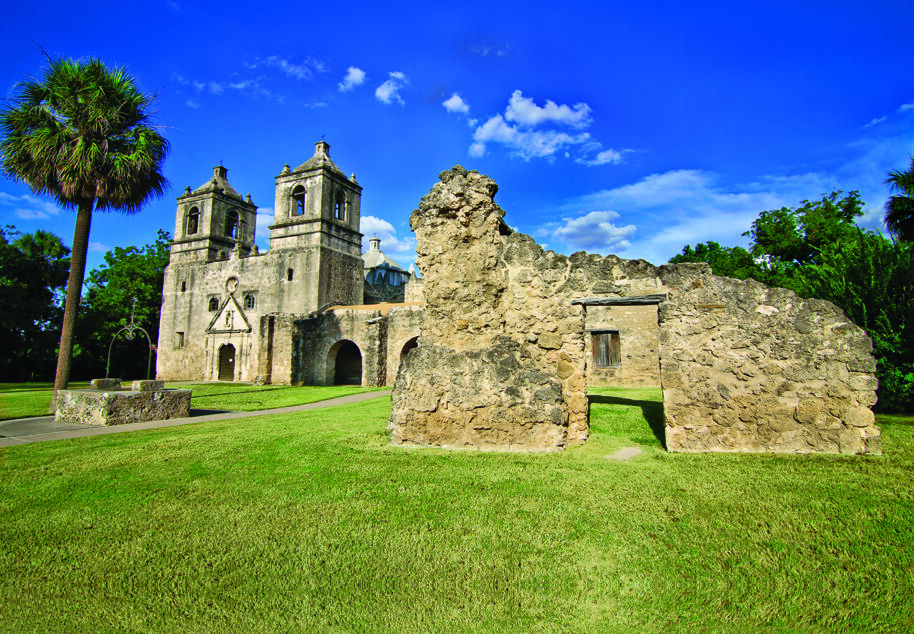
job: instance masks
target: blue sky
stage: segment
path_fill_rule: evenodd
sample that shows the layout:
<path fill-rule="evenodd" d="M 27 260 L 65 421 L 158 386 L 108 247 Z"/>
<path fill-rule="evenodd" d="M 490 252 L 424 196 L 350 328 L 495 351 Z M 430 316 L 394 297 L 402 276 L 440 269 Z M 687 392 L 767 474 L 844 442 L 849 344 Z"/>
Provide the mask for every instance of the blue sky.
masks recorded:
<path fill-rule="evenodd" d="M 128 69 L 143 91 L 154 95 L 155 120 L 173 146 L 164 169 L 171 191 L 133 216 L 97 212 L 93 220 L 89 268 L 97 266 L 106 249 L 153 241 L 156 229 L 174 230 L 175 196 L 210 179 L 213 165 L 225 164 L 231 184 L 259 205 L 258 242 L 264 249 L 274 200 L 274 175 L 311 157 L 315 142 L 325 137 L 334 161 L 363 185 L 363 234 L 381 237 L 383 250 L 407 267 L 415 256 L 408 216 L 442 171 L 458 164 L 488 174 L 501 186 L 496 201 L 507 211 L 506 222 L 562 254 L 583 250 L 663 263 L 687 244 L 713 239 L 725 245 L 746 244 L 742 235 L 759 212 L 817 197 L 835 188 L 860 190 L 867 205 L 864 226 L 880 229 L 887 171 L 907 167 L 914 147 L 914 1 L 656 2 L 328 3 L 168 2 L 35 2 L 5 7 L 6 29 L 0 44 L 0 96 L 12 97 L 17 82 L 44 69 L 43 47 L 52 57 L 97 58 Z M 0 224 L 14 224 L 21 232 L 50 228 L 70 245 L 75 215 L 31 194 L 26 186 L 0 178 Z"/>

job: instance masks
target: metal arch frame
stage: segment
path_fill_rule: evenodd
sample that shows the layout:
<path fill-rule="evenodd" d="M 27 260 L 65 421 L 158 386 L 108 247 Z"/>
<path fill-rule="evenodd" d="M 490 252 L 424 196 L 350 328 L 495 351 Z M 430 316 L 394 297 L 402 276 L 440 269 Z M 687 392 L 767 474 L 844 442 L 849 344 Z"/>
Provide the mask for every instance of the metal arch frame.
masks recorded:
<path fill-rule="evenodd" d="M 137 330 L 141 331 L 146 337 L 148 345 L 147 348 L 147 369 L 146 378 L 148 381 L 151 369 L 151 355 L 152 347 L 151 340 L 146 330 L 135 324 L 134 319 L 135 305 L 138 299 L 134 298 L 132 301 L 132 306 L 130 318 L 130 322 L 124 327 L 117 331 L 112 338 L 109 347 L 106 364 L 106 371 L 105 378 L 109 378 L 110 360 L 114 342 L 119 334 L 126 331 L 125 337 L 128 341 L 133 339 Z"/>

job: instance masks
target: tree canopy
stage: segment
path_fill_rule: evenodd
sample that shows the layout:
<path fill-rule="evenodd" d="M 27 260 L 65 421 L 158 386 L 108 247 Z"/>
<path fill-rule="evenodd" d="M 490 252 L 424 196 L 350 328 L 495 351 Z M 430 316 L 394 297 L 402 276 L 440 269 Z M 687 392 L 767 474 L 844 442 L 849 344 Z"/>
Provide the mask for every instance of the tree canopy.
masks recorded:
<path fill-rule="evenodd" d="M 0 313 L 0 377 L 6 381 L 32 380 L 46 375 L 53 366 L 53 359 L 57 341 L 61 316 L 59 292 L 65 286 L 69 264 L 69 250 L 55 234 L 39 230 L 31 234 L 21 234 L 12 227 L 0 227 L 0 305 L 4 308 Z"/>
<path fill-rule="evenodd" d="M 129 323 L 133 309 L 135 324 L 147 331 L 153 345 L 157 342 L 164 274 L 169 258 L 170 233 L 159 230 L 154 242 L 138 247 L 116 247 L 104 255 L 104 264 L 88 273 L 84 303 L 84 316 L 78 329 L 80 348 L 74 362 L 74 372 L 82 377 L 103 376 L 109 348 L 115 334 Z M 120 378 L 145 378 L 148 351 L 146 339 L 141 334 L 128 342 L 121 334 L 113 343 L 110 373 Z M 152 360 L 154 365 L 155 356 L 153 351 Z"/>
<path fill-rule="evenodd" d="M 151 100 L 137 89 L 133 80 L 122 68 L 109 69 L 97 58 L 85 62 L 59 59 L 51 61 L 42 79 L 31 79 L 19 85 L 10 107 L 0 112 L 0 167 L 9 178 L 28 184 L 36 194 L 50 196 L 65 208 L 76 208 L 77 212 L 55 383 L 55 389 L 65 388 L 69 380 L 75 325 L 85 271 L 86 256 L 93 209 L 116 209 L 126 212 L 136 211 L 152 196 L 162 195 L 167 184 L 160 172 L 169 145 L 151 123 L 147 108 Z"/>
<path fill-rule="evenodd" d="M 890 172 L 886 182 L 896 194 L 890 197 L 886 204 L 886 210 L 884 219 L 889 231 L 899 239 L 908 242 L 914 242 L 914 157 L 912 157 L 910 167 L 905 171 L 898 170 Z"/>

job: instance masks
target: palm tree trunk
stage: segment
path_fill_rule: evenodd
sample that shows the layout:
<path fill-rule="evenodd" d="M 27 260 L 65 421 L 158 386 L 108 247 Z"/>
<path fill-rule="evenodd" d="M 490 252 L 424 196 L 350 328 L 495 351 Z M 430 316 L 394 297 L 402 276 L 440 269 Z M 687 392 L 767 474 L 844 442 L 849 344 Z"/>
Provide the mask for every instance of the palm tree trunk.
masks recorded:
<path fill-rule="evenodd" d="M 50 413 L 56 412 L 57 390 L 66 389 L 68 385 L 72 359 L 73 337 L 80 300 L 85 271 L 88 244 L 94 200 L 79 201 L 71 255 L 71 259 L 59 349 L 53 396 L 50 407 Z"/>

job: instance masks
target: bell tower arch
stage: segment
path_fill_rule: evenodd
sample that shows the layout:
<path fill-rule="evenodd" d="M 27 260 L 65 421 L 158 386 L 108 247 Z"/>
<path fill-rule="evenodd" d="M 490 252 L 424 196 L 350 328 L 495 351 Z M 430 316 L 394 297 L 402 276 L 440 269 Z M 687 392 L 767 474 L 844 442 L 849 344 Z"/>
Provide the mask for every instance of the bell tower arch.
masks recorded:
<path fill-rule="evenodd" d="M 248 255 L 254 246 L 255 236 L 256 207 L 252 202 L 249 194 L 245 199 L 228 183 L 226 167 L 220 166 L 213 168 L 213 178 L 193 191 L 187 186 L 183 195 L 178 197 L 174 237 L 171 249 L 170 262 L 201 261 L 210 261 L 226 259 L 233 249 L 238 249 L 240 255 Z"/>
<path fill-rule="evenodd" d="M 280 272 L 287 283 L 283 290 L 289 304 L 298 312 L 311 312 L 332 304 L 358 304 L 362 302 L 364 280 L 361 256 L 360 209 L 362 188 L 353 176 L 347 177 L 330 158 L 328 142 L 316 142 L 314 156 L 292 170 L 287 164 L 275 179 L 274 224 L 270 226 L 270 250 L 277 252 L 285 270 Z"/>

